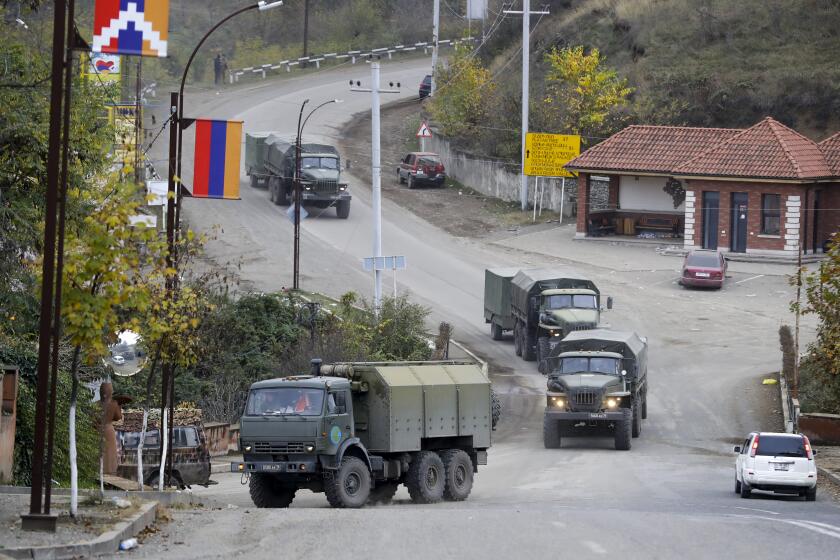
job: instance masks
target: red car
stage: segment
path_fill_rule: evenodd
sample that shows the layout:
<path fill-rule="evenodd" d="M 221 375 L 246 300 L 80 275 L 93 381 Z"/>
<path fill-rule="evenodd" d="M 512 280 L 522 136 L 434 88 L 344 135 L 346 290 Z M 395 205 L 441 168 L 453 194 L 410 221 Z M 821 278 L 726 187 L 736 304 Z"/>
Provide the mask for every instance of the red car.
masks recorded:
<path fill-rule="evenodd" d="M 682 274 L 680 280 L 680 284 L 684 286 L 707 287 L 722 288 L 726 273 L 727 265 L 726 261 L 721 252 L 705 250 L 696 250 L 690 252 L 686 257 L 682 269 Z"/>
<path fill-rule="evenodd" d="M 446 177 L 445 169 L 438 154 L 429 152 L 411 152 L 404 157 L 397 169 L 399 183 L 407 182 L 409 188 L 411 189 L 422 183 L 438 186 L 443 186 Z"/>

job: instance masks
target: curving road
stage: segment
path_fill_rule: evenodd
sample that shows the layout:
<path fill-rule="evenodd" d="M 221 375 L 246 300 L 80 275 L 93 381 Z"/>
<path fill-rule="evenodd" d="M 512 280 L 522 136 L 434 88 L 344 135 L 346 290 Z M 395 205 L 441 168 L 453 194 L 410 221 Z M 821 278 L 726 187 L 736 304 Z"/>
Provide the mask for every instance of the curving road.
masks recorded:
<path fill-rule="evenodd" d="M 329 510 L 324 497 L 301 492 L 290 510 L 255 510 L 237 475 L 217 474 L 220 484 L 201 493 L 239 508 L 208 513 L 199 520 L 186 514 L 136 553 L 150 557 L 213 558 L 237 554 L 321 558 L 373 555 L 412 558 L 622 557 L 627 558 L 780 558 L 806 554 L 812 558 L 835 558 L 840 542 L 840 508 L 823 492 L 816 503 L 766 496 L 743 500 L 733 495 L 732 443 L 753 429 L 778 429 L 778 392 L 760 384 L 766 373 L 778 369 L 776 329 L 787 313 L 790 291 L 781 268 L 763 268 L 760 276 L 748 265 L 734 265 L 733 279 L 722 293 L 683 292 L 673 282 L 678 262 L 640 249 L 570 243 L 570 229 L 537 253 L 536 242 L 525 237 L 492 243 L 454 238 L 385 200 L 383 206 L 383 253 L 407 255 L 409 269 L 399 274 L 399 288 L 433 309 L 433 317 L 453 323 L 457 337 L 490 362 L 495 386 L 504 394 L 505 416 L 489 455 L 489 465 L 478 473 L 472 497 L 465 503 L 415 507 L 401 488 L 396 505 L 352 511 Z M 483 268 L 570 262 L 590 275 L 604 293 L 615 297 L 616 307 L 605 319 L 615 327 L 636 330 L 650 339 L 650 415 L 630 452 L 614 452 L 611 439 L 566 440 L 561 450 L 543 450 L 541 435 L 544 380 L 533 365 L 515 358 L 511 341 L 492 342 L 482 318 Z M 348 92 L 349 78 L 369 83 L 369 70 L 362 64 L 323 72 L 189 99 L 186 114 L 245 120 L 245 131 L 274 130 L 293 134 L 301 100 L 309 97 L 311 106 L 338 96 L 345 102 L 324 107 L 310 120 L 305 139 L 334 139 L 351 114 L 369 109 L 369 95 Z M 270 204 L 265 190 L 249 188 L 243 175 L 241 202 L 185 200 L 185 217 L 195 227 L 222 226 L 218 238 L 208 249 L 217 262 L 241 262 L 241 275 L 248 288 L 269 292 L 291 284 L 292 227 L 281 207 Z M 371 253 L 369 189 L 350 176 L 353 201 L 349 220 L 337 220 L 332 210 L 303 222 L 301 286 L 335 295 L 351 289 L 370 295 L 373 279 L 361 271 L 361 259 Z M 402 81 L 405 97 L 414 96 L 428 60 L 383 63 L 383 81 Z"/>

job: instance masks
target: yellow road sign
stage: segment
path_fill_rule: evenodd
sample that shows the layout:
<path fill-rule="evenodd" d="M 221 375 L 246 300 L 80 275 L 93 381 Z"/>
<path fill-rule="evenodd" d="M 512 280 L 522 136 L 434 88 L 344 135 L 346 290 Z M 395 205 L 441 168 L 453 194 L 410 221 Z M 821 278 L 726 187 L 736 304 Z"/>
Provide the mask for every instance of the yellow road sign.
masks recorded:
<path fill-rule="evenodd" d="M 572 177 L 574 176 L 562 167 L 580 153 L 580 135 L 568 135 L 537 133 L 528 133 L 526 137 L 526 143 L 524 169 L 524 174 L 531 176 L 556 177 Z"/>

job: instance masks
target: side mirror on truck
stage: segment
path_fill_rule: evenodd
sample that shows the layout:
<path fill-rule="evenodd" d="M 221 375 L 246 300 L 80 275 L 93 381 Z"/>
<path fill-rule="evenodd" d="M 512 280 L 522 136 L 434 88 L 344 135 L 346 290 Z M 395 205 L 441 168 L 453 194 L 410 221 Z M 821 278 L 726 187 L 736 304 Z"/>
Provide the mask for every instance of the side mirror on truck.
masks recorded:
<path fill-rule="evenodd" d="M 613 298 L 610 296 L 608 296 L 607 299 L 607 309 L 610 310 L 613 308 Z"/>

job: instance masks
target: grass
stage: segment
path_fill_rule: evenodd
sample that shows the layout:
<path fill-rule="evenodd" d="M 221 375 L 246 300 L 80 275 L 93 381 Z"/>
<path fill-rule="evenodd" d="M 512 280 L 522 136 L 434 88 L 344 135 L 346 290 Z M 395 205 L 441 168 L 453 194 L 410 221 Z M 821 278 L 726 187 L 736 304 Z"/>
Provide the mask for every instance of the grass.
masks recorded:
<path fill-rule="evenodd" d="M 559 219 L 559 214 L 550 210 L 543 210 L 541 215 L 537 216 L 536 222 L 533 219 L 533 210 L 521 211 L 519 202 L 503 200 L 489 196 L 465 185 L 448 176 L 444 186 L 454 191 L 458 191 L 460 195 L 475 197 L 483 200 L 483 207 L 503 225 L 508 227 L 529 225 L 534 223 Z"/>

